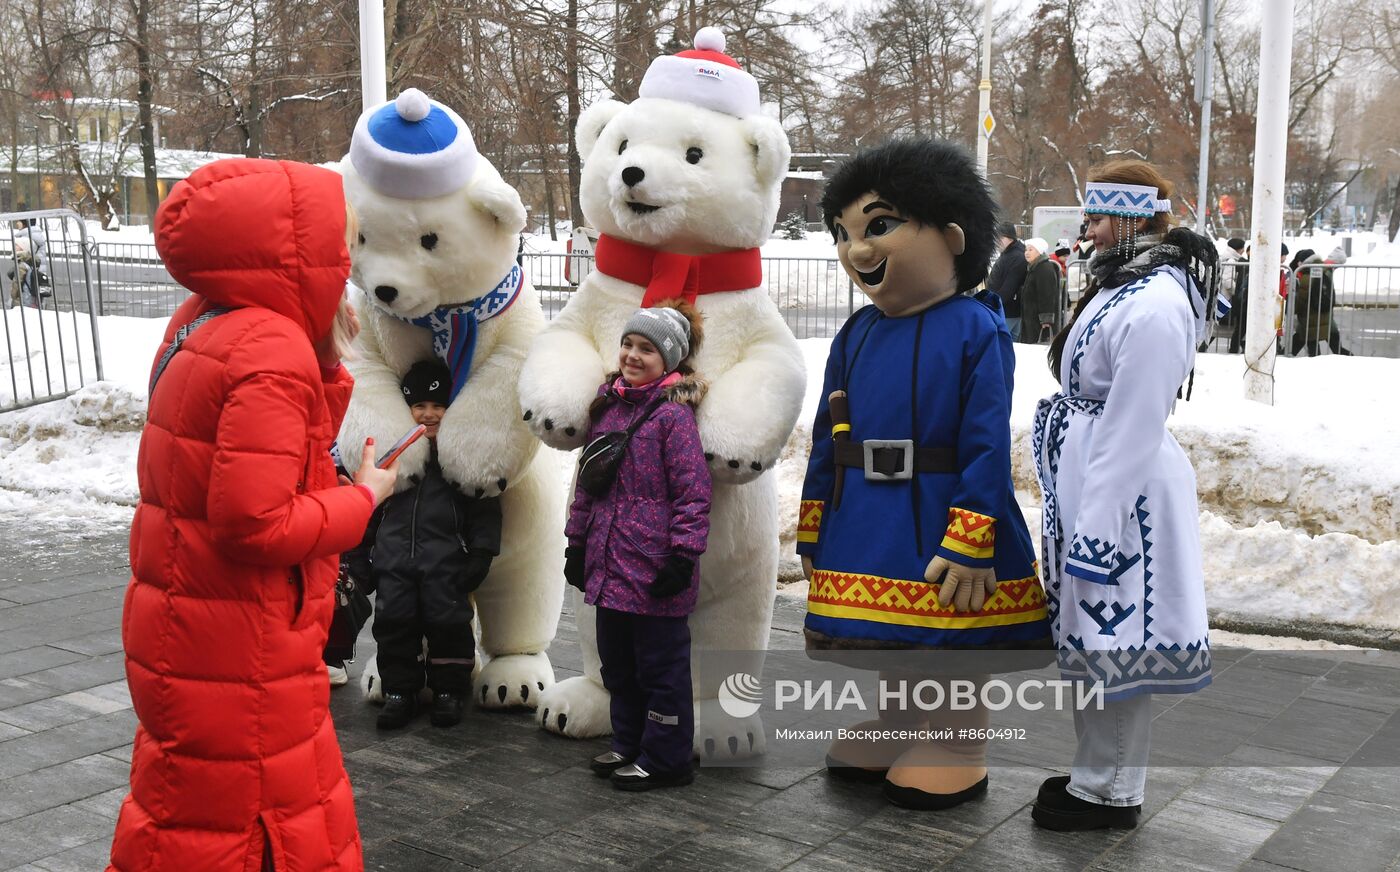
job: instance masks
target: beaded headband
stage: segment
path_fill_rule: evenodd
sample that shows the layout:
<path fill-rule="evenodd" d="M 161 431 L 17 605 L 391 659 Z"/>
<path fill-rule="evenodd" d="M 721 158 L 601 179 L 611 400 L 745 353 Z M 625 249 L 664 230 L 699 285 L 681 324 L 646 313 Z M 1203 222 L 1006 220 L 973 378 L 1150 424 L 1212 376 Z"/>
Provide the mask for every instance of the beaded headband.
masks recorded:
<path fill-rule="evenodd" d="M 1084 213 L 1115 215 L 1115 216 L 1148 218 L 1159 212 L 1171 212 L 1171 199 L 1158 199 L 1157 187 L 1107 182 L 1090 182 L 1086 184 L 1083 209 Z"/>

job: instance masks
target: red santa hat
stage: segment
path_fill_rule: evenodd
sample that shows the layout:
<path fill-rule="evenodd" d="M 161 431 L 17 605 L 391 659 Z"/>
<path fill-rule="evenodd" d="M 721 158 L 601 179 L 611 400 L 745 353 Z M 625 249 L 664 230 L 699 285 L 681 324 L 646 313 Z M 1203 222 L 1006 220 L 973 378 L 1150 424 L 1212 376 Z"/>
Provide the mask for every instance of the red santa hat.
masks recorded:
<path fill-rule="evenodd" d="M 653 59 L 644 77 L 638 91 L 640 97 L 672 100 L 691 103 L 715 111 L 739 117 L 759 114 L 760 108 L 758 84 L 753 76 L 742 70 L 734 59 L 724 53 L 726 42 L 723 32 L 715 27 L 703 27 L 695 35 L 695 49 Z"/>

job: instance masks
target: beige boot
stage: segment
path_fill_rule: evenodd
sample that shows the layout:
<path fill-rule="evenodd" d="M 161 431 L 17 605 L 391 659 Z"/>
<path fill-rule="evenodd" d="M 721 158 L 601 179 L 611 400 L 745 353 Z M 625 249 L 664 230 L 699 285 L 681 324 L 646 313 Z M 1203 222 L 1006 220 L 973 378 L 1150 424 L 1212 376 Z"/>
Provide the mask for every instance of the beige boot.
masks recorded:
<path fill-rule="evenodd" d="M 888 731 L 913 731 L 925 729 L 927 725 L 927 713 L 917 709 L 909 711 L 885 709 L 878 713 L 878 719 L 861 722 L 848 728 L 856 737 L 836 740 L 829 746 L 826 758 L 826 767 L 829 773 L 840 778 L 871 783 L 881 782 L 892 763 L 916 743 L 914 739 L 896 739 L 862 738 L 860 734 Z M 908 676 L 882 672 L 880 677 L 883 682 L 897 681 Z"/>

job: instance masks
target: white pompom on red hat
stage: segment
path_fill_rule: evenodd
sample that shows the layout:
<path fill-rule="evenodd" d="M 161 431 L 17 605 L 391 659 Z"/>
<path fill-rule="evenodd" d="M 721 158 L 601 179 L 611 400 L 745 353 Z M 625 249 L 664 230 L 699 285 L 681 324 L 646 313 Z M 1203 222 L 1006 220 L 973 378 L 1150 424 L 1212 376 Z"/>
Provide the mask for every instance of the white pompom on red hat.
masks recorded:
<path fill-rule="evenodd" d="M 725 34 L 716 27 L 703 27 L 696 33 L 693 49 L 654 59 L 645 74 L 638 92 L 641 98 L 665 99 L 691 103 L 709 109 L 738 117 L 757 115 L 760 111 L 759 90 L 756 80 L 741 68 L 733 58 L 724 53 L 726 44 Z"/>

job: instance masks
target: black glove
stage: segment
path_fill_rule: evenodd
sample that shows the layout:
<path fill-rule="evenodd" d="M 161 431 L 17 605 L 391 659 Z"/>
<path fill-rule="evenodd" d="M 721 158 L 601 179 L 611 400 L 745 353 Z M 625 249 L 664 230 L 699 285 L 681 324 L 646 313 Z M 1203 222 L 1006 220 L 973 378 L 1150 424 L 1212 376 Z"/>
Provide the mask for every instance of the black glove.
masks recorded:
<path fill-rule="evenodd" d="M 694 561 L 688 558 L 673 554 L 667 558 L 648 590 L 652 597 L 662 599 L 673 597 L 687 590 L 691 585 L 694 574 Z"/>
<path fill-rule="evenodd" d="M 486 579 L 493 559 L 493 555 L 481 552 L 468 552 L 465 557 L 462 578 L 466 592 L 470 593 L 476 591 Z"/>
<path fill-rule="evenodd" d="M 585 567 L 585 549 L 581 546 L 568 546 L 565 550 L 565 556 L 566 560 L 564 572 L 566 582 L 580 591 L 584 591 L 586 586 Z"/>

